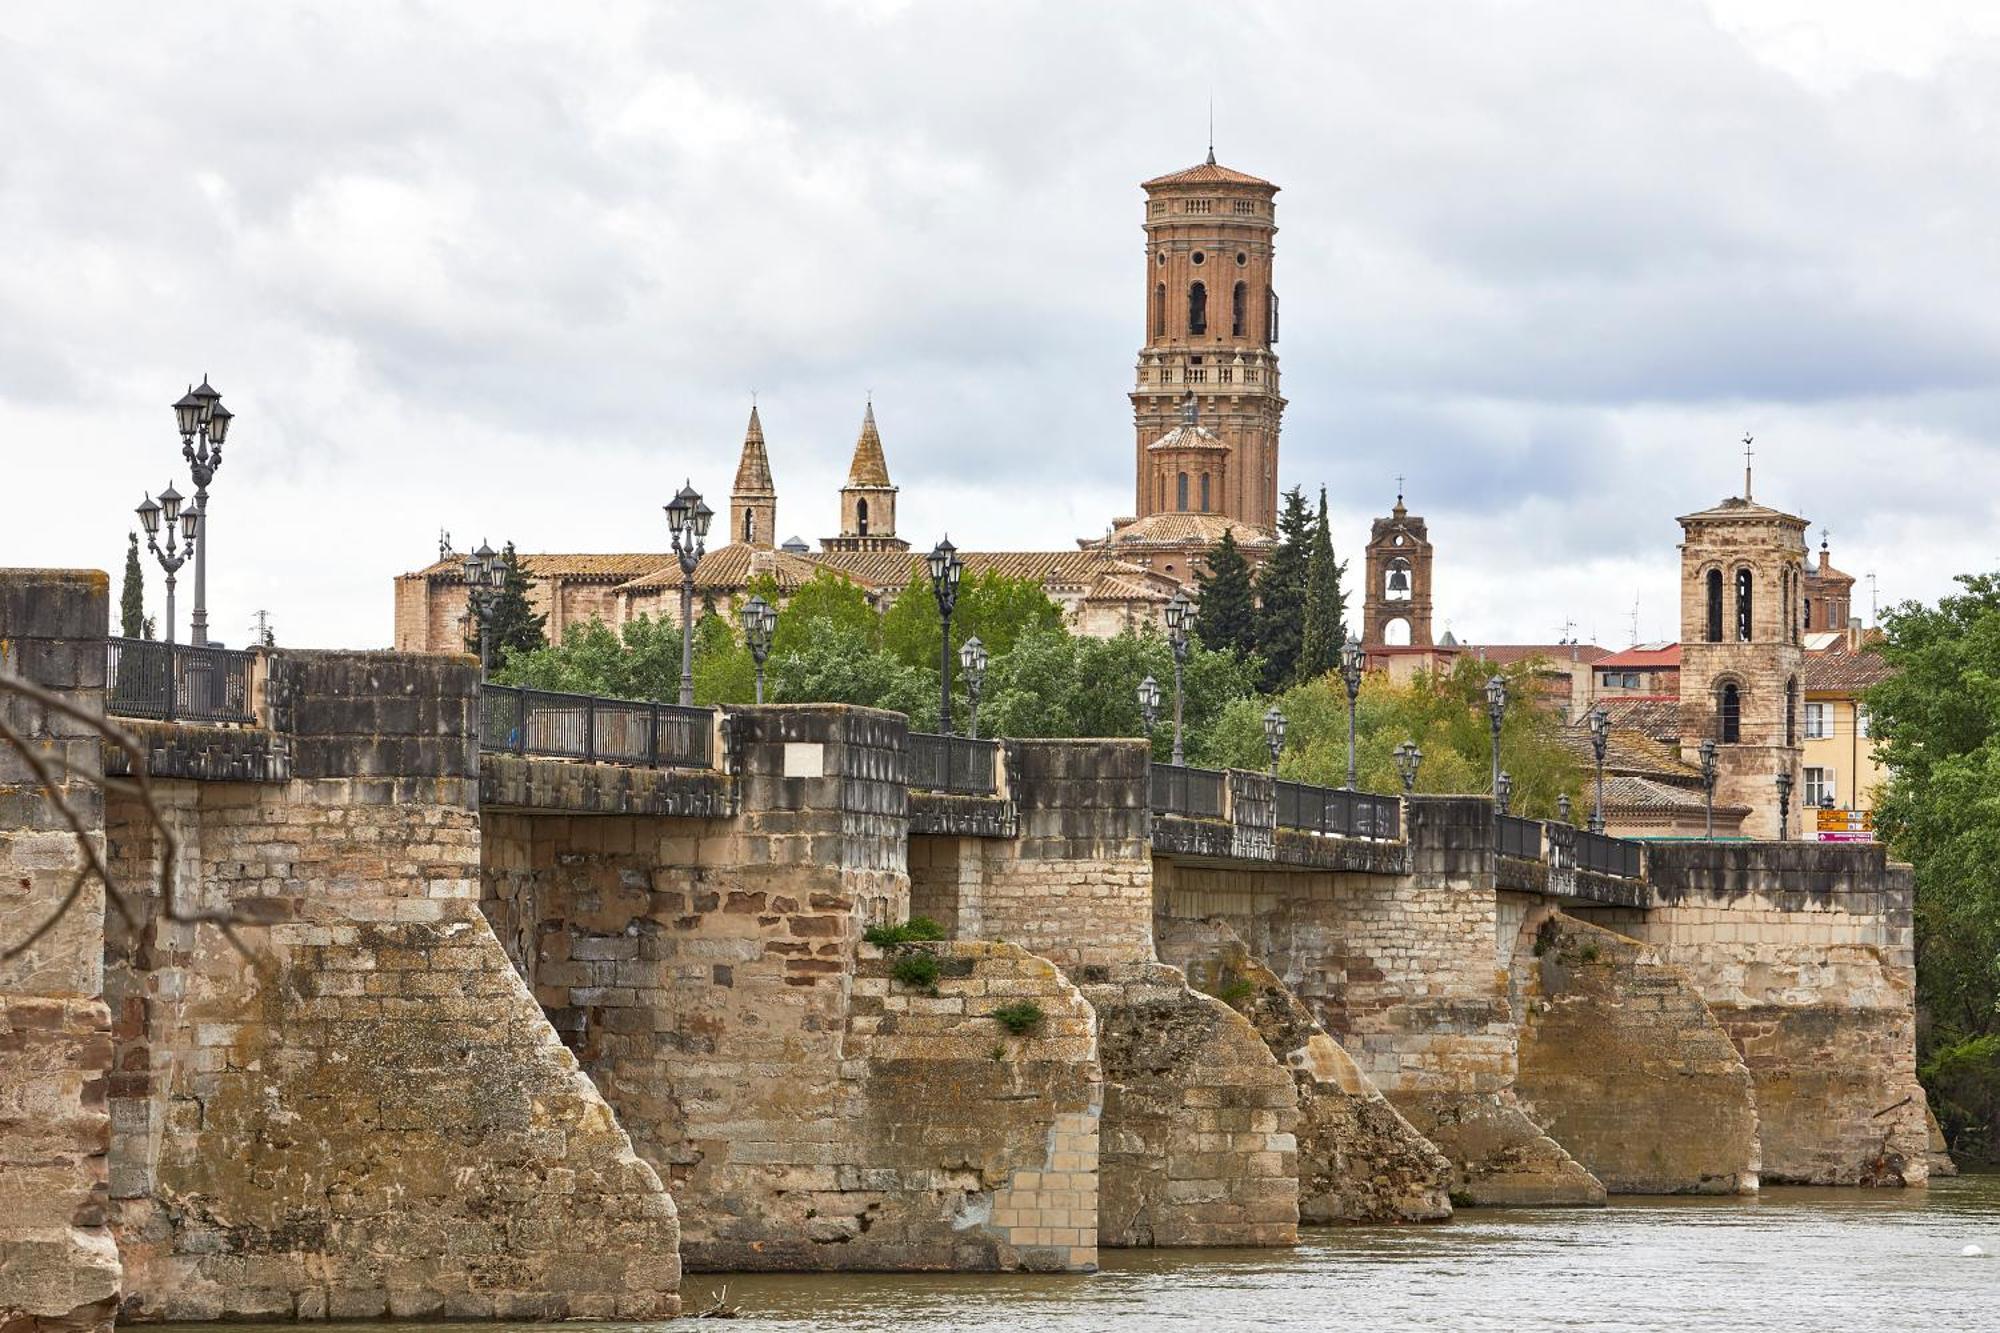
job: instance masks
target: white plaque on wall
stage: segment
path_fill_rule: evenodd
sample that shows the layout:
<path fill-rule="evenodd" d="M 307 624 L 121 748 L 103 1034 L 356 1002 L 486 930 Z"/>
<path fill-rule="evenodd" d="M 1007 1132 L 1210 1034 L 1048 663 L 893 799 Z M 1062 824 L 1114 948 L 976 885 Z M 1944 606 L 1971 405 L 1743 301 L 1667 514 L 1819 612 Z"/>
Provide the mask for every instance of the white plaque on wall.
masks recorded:
<path fill-rule="evenodd" d="M 818 778 L 824 776 L 824 743 L 809 743 L 789 742 L 784 745 L 784 761 L 783 776 L 790 778 Z"/>

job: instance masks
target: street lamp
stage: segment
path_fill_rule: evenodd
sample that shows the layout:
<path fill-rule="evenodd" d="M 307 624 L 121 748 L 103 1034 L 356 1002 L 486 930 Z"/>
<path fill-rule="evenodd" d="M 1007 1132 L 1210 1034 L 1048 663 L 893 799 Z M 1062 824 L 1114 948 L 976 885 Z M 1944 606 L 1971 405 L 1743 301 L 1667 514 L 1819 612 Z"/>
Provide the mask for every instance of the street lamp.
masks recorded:
<path fill-rule="evenodd" d="M 1779 841 L 1789 840 L 1789 805 L 1793 784 L 1793 776 L 1787 768 L 1777 774 L 1775 780 L 1778 793 L 1780 816 Z"/>
<path fill-rule="evenodd" d="M 1346 789 L 1355 789 L 1357 776 L 1356 759 L 1356 716 L 1358 693 L 1362 679 L 1365 658 L 1359 638 L 1351 634 L 1340 650 L 1340 671 L 1345 684 L 1348 703 L 1348 721 L 1347 774 Z"/>
<path fill-rule="evenodd" d="M 1145 731 L 1150 739 L 1158 719 L 1158 711 L 1162 696 L 1157 680 L 1148 673 L 1137 688 L 1137 697 L 1140 707 Z"/>
<path fill-rule="evenodd" d="M 1177 766 L 1184 764 L 1183 722 L 1183 667 L 1188 651 L 1188 639 L 1186 628 L 1191 606 L 1183 590 L 1177 590 L 1164 611 L 1174 666 L 1174 730 L 1171 762 Z"/>
<path fill-rule="evenodd" d="M 1414 741 L 1407 740 L 1394 748 L 1395 761 L 1404 792 L 1408 794 L 1413 793 L 1423 755 L 1422 751 Z"/>
<path fill-rule="evenodd" d="M 692 650 L 693 575 L 704 553 L 706 536 L 713 513 L 689 481 L 664 508 L 669 524 L 673 550 L 683 574 L 681 594 L 682 666 L 679 694 L 679 705 L 690 707 L 693 703 Z"/>
<path fill-rule="evenodd" d="M 771 646 L 777 619 L 777 610 L 759 595 L 753 595 L 740 609 L 739 616 L 747 646 L 752 656 L 755 669 L 755 702 L 761 706 L 764 701 L 764 668 Z"/>
<path fill-rule="evenodd" d="M 491 630 L 491 615 L 505 581 L 505 564 L 487 544 L 483 542 L 479 548 L 465 557 L 462 572 L 467 591 L 468 612 L 475 616 L 479 625 L 482 678 L 490 671 Z"/>
<path fill-rule="evenodd" d="M 1500 773 L 1500 753 L 1501 735 L 1508 699 L 1506 682 L 1501 675 L 1491 676 L 1485 686 L 1491 732 L 1491 773 L 1492 789 L 1497 795 Z"/>
<path fill-rule="evenodd" d="M 175 643 L 175 595 L 176 573 L 186 562 L 191 552 L 197 551 L 200 528 L 200 511 L 193 507 L 183 508 L 183 499 L 170 483 L 156 503 L 148 493 L 136 510 L 147 536 L 149 550 L 156 556 L 165 574 L 165 643 Z M 156 539 L 164 521 L 167 544 L 162 548 Z M 176 550 L 176 528 L 182 537 L 182 547 Z"/>
<path fill-rule="evenodd" d="M 1572 800 L 1567 791 L 1559 794 L 1557 804 L 1559 821 L 1565 824 L 1572 823 Z"/>
<path fill-rule="evenodd" d="M 960 664 L 965 673 L 969 701 L 968 716 L 968 736 L 977 739 L 977 715 L 984 675 L 989 661 L 989 655 L 983 643 L 976 635 L 967 639 L 960 649 Z"/>
<path fill-rule="evenodd" d="M 941 618 L 940 683 L 941 688 L 940 725 L 944 735 L 954 734 L 951 701 L 951 660 L 950 623 L 964 567 L 947 535 L 933 548 L 926 560 Z"/>
<path fill-rule="evenodd" d="M 173 405 L 177 427 L 183 439 L 183 454 L 190 467 L 196 490 L 193 507 L 198 516 L 199 536 L 187 539 L 194 552 L 195 586 L 190 628 L 191 642 L 198 647 L 208 644 L 205 592 L 205 554 L 208 531 L 206 520 L 207 488 L 222 463 L 221 451 L 234 414 L 221 404 L 221 394 L 211 387 L 205 376 L 199 388 L 192 388 Z"/>
<path fill-rule="evenodd" d="M 1605 821 L 1603 812 L 1604 790 L 1604 767 L 1609 727 L 1609 711 L 1602 705 L 1598 705 L 1587 717 L 1595 763 L 1595 791 L 1593 811 L 1589 823 L 1590 831 L 1602 834 L 1605 830 Z"/>
<path fill-rule="evenodd" d="M 1271 757 L 1271 770 L 1273 778 L 1277 777 L 1280 757 L 1289 721 L 1274 702 L 1263 716 L 1264 733 Z"/>
<path fill-rule="evenodd" d="M 1713 807 L 1714 795 L 1717 781 L 1716 764 L 1716 742 L 1711 738 L 1704 738 L 1699 746 L 1701 777 L 1705 801 L 1705 840 L 1712 842 L 1714 838 Z"/>
<path fill-rule="evenodd" d="M 1511 773 L 1504 771 L 1499 776 L 1496 788 L 1496 800 L 1497 812 L 1504 816 L 1509 813 L 1512 785 Z"/>

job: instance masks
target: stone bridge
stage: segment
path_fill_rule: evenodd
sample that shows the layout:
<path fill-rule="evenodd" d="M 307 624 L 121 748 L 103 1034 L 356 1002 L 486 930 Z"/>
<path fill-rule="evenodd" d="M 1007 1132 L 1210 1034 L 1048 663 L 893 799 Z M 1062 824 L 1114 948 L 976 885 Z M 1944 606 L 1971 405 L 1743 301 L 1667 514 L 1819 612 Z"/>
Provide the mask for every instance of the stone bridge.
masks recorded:
<path fill-rule="evenodd" d="M 119 718 L 144 755 L 153 808 L 95 776 L 130 766 L 63 717 L 16 703 L 11 724 L 71 765 L 65 787 L 132 906 L 131 922 L 93 894 L 0 975 L 0 1316 L 33 1328 L 216 1317 L 656 1317 L 676 1309 L 680 1269 L 1092 1269 L 1101 1246 L 1292 1244 L 1301 1222 L 1438 1219 L 1456 1204 L 1595 1204 L 1608 1192 L 1751 1192 L 1761 1181 L 1919 1185 L 1926 1177 L 1924 1102 L 1915 1082 L 1908 873 L 1875 848 L 1763 843 L 1601 846 L 1574 828 L 1498 818 L 1486 798 L 1325 793 L 1252 773 L 1161 770 L 1140 741 L 913 740 L 901 715 L 827 705 L 702 712 L 590 703 L 581 739 L 537 745 L 527 697 L 485 697 L 468 660 L 379 653 L 263 652 L 242 656 L 239 718 L 226 724 Z M 0 646 L 5 668 L 94 710 L 129 683 L 106 677 L 106 580 L 97 573 L 0 571 Z M 75 879 L 81 853 L 27 766 L 0 752 L 0 943 L 22 939 Z M 864 936 L 916 915 L 944 926 L 938 942 Z"/>

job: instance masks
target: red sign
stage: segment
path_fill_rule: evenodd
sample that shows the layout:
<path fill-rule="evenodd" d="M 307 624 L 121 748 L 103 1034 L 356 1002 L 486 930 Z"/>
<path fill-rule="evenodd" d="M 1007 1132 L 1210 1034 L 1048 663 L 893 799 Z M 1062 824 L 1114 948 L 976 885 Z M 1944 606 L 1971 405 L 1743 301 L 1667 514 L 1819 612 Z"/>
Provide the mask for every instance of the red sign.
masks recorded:
<path fill-rule="evenodd" d="M 1857 831 L 1820 831 L 1817 835 L 1817 841 L 1833 843 L 1872 843 L 1876 840 L 1871 832 Z"/>

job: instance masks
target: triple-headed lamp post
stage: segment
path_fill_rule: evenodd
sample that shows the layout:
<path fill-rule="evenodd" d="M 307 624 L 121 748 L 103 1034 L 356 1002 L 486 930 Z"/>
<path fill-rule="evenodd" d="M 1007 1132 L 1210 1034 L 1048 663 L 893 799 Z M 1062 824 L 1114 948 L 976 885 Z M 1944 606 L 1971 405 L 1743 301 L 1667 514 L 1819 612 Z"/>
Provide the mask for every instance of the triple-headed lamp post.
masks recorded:
<path fill-rule="evenodd" d="M 1361 685 L 1365 663 L 1365 655 L 1358 637 L 1351 634 L 1340 649 L 1340 670 L 1346 690 L 1348 703 L 1347 790 L 1354 790 L 1357 780 L 1356 733 L 1356 716 L 1359 690 Z"/>
<path fill-rule="evenodd" d="M 1793 776 L 1788 768 L 1777 773 L 1775 779 L 1778 795 L 1780 819 L 1778 837 L 1780 841 L 1789 841 L 1789 806 L 1793 785 Z"/>
<path fill-rule="evenodd" d="M 165 643 L 175 643 L 175 595 L 176 573 L 188 560 L 190 552 L 198 552 L 201 520 L 200 510 L 192 506 L 183 507 L 183 499 L 170 483 L 156 503 L 148 493 L 136 510 L 147 536 L 148 547 L 157 558 L 165 574 Z M 164 519 L 166 544 L 163 550 L 157 540 Z M 182 539 L 182 547 L 177 550 L 175 540 L 177 527 Z"/>
<path fill-rule="evenodd" d="M 1508 693 L 1505 679 L 1499 675 L 1491 676 L 1485 686 L 1491 733 L 1491 789 L 1497 797 L 1499 791 L 1501 747 L 1501 737 L 1508 701 Z"/>
<path fill-rule="evenodd" d="M 461 570 L 467 591 L 467 609 L 476 619 L 479 627 L 480 661 L 483 677 L 490 672 L 491 634 L 491 616 L 506 577 L 505 562 L 483 541 L 478 548 L 466 556 Z"/>
<path fill-rule="evenodd" d="M 1717 745 L 1713 738 L 1704 738 L 1699 745 L 1700 764 L 1705 806 L 1705 840 L 1712 842 L 1714 838 L 1713 805 L 1717 778 L 1716 763 Z"/>
<path fill-rule="evenodd" d="M 963 564 L 947 535 L 925 558 L 941 620 L 940 683 L 940 725 L 944 735 L 954 734 L 951 701 L 951 661 L 950 624 L 963 572 Z"/>
<path fill-rule="evenodd" d="M 1165 609 L 1169 643 L 1174 663 L 1173 731 L 1172 762 L 1175 766 L 1184 765 L 1183 722 L 1183 691 L 1182 684 L 1183 666 L 1188 653 L 1187 623 L 1192 606 L 1182 590 L 1177 590 Z"/>
<path fill-rule="evenodd" d="M 960 649 L 959 658 L 965 674 L 968 696 L 968 735 L 975 740 L 978 736 L 977 717 L 984 677 L 989 661 L 989 654 L 982 641 L 975 635 L 967 639 Z"/>
<path fill-rule="evenodd" d="M 1608 711 L 1602 704 L 1591 710 L 1588 720 L 1591 743 L 1595 759 L 1595 781 L 1593 809 L 1589 822 L 1590 831 L 1603 834 L 1606 826 L 1603 812 L 1604 792 L 1604 768 L 1610 721 Z"/>
<path fill-rule="evenodd" d="M 1271 758 L 1271 773 L 1275 780 L 1278 774 L 1280 758 L 1288 725 L 1286 717 L 1274 702 L 1263 716 L 1264 733 Z"/>
<path fill-rule="evenodd" d="M 1149 673 L 1137 687 L 1137 697 L 1146 734 L 1150 740 L 1158 720 L 1158 712 L 1162 697 L 1158 681 Z"/>
<path fill-rule="evenodd" d="M 739 615 L 747 646 L 752 656 L 755 670 L 755 702 L 761 706 L 764 701 L 764 668 L 772 644 L 777 618 L 777 610 L 759 595 L 752 595 L 740 609 Z"/>
<path fill-rule="evenodd" d="M 679 692 L 679 705 L 692 706 L 694 699 L 692 668 L 693 576 L 705 550 L 705 539 L 712 517 L 712 511 L 692 487 L 690 480 L 664 508 L 669 522 L 672 547 L 683 574 L 681 593 L 682 666 Z"/>
<path fill-rule="evenodd" d="M 190 640 L 196 647 L 208 644 L 205 590 L 205 556 L 208 534 L 206 520 L 207 488 L 222 463 L 222 449 L 234 414 L 222 405 L 220 392 L 210 386 L 205 375 L 200 387 L 193 387 L 173 405 L 177 426 L 183 440 L 183 453 L 196 486 L 193 507 L 198 515 L 199 536 L 188 539 L 194 553 L 194 602 L 190 624 Z"/>
<path fill-rule="evenodd" d="M 1398 745 L 1393 751 L 1398 774 L 1405 794 L 1413 793 L 1424 752 L 1414 741 L 1406 740 Z"/>

